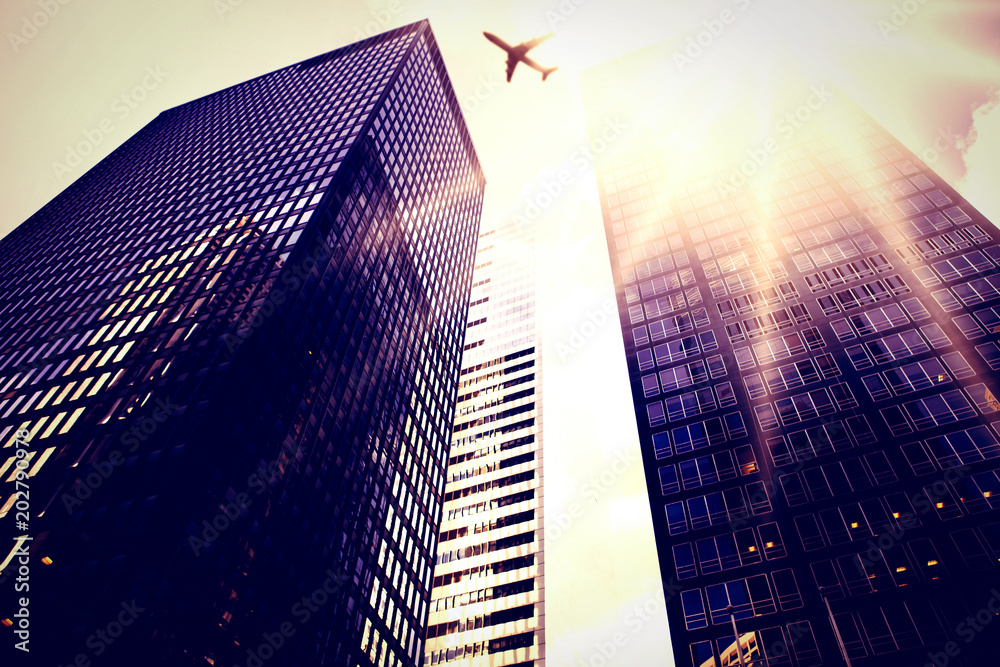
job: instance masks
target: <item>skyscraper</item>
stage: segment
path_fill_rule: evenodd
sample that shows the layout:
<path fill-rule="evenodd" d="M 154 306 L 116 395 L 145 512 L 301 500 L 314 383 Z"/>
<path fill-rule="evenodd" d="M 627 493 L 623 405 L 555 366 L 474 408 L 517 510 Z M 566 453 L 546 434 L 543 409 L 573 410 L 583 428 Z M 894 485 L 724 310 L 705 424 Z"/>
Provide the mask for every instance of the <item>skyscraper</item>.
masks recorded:
<path fill-rule="evenodd" d="M 422 21 L 282 69 L 166 111 L 0 243 L 0 439 L 8 455 L 1 458 L 0 524 L 7 536 L 23 536 L 1 562 L 9 575 L 18 549 L 30 546 L 31 656 L 74 664 L 106 655 L 117 664 L 241 664 L 418 665 L 421 659 L 484 179 L 430 26 Z M 28 432 L 30 511 L 22 516 L 15 496 L 17 436 Z M 15 604 L 5 597 L 2 615 L 18 630 Z"/>
<path fill-rule="evenodd" d="M 536 326 L 535 238 L 533 225 L 506 224 L 480 233 L 448 468 L 428 627 L 425 665 L 445 664 L 456 659 L 465 664 L 529 667 L 545 665 L 543 478 L 541 367 L 541 343 Z"/>
<path fill-rule="evenodd" d="M 945 182 L 836 87 L 766 63 L 749 65 L 720 40 L 694 61 L 666 45 L 647 49 L 587 73 L 585 95 L 590 131 L 595 142 L 606 119 L 620 113 L 636 129 L 599 154 L 596 167 L 677 665 L 701 667 L 728 665 L 976 665 L 994 662 L 1000 555 L 998 404 L 1000 360 L 1000 232 Z"/>

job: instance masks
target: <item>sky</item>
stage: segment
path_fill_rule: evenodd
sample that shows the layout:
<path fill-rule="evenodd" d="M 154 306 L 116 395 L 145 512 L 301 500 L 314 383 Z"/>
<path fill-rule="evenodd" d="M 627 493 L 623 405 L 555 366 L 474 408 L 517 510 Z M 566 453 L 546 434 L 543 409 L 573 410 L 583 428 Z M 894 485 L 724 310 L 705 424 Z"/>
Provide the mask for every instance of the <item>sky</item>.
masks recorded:
<path fill-rule="evenodd" d="M 488 228 L 522 215 L 539 228 L 540 314 L 544 347 L 547 650 L 550 666 L 671 665 L 648 505 L 596 185 L 592 169 L 579 86 L 582 71 L 676 35 L 707 33 L 705 49 L 723 41 L 736 52 L 778 47 L 789 57 L 830 79 L 991 219 L 1000 221 L 1000 4 L 994 0 L 467 0 L 187 0 L 178 3 L 114 0 L 4 0 L 0 13 L 4 41 L 0 46 L 0 172 L 3 184 L 0 236 L 10 231 L 165 109 L 397 26 L 429 17 L 487 178 L 482 226 Z M 509 85 L 504 80 L 504 53 L 482 37 L 487 29 L 513 44 L 551 31 L 557 34 L 530 54 L 541 64 L 561 67 L 543 85 L 539 74 L 521 65 Z"/>

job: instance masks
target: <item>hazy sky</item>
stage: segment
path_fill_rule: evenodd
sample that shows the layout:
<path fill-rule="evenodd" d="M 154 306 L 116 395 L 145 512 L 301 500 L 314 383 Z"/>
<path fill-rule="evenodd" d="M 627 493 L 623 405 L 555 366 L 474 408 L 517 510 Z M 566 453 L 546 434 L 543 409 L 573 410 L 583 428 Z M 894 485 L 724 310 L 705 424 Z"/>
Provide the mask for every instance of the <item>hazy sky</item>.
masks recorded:
<path fill-rule="evenodd" d="M 995 110 L 1000 82 L 1000 2 L 993 0 L 518 0 L 507 2 L 440 0 L 189 0 L 174 3 L 114 0 L 4 0 L 0 12 L 4 35 L 0 63 L 3 206 L 0 210 L 0 234 L 6 234 L 164 109 L 393 27 L 429 17 L 460 100 L 488 181 L 483 224 L 489 227 L 516 214 L 537 216 L 541 237 L 545 395 L 548 647 L 551 666 L 667 665 L 664 619 L 647 613 L 661 604 L 647 503 L 596 187 L 585 151 L 587 142 L 578 84 L 581 71 L 673 35 L 706 29 L 728 9 L 736 18 L 711 39 L 751 50 L 777 44 L 836 83 L 992 219 L 1000 221 L 1000 111 Z M 562 67 L 543 85 L 537 72 L 520 66 L 511 85 L 504 82 L 504 54 L 482 37 L 486 29 L 514 43 L 554 30 L 557 36 L 531 53 L 539 63 Z M 569 172 L 569 185 L 555 186 L 559 172 Z"/>

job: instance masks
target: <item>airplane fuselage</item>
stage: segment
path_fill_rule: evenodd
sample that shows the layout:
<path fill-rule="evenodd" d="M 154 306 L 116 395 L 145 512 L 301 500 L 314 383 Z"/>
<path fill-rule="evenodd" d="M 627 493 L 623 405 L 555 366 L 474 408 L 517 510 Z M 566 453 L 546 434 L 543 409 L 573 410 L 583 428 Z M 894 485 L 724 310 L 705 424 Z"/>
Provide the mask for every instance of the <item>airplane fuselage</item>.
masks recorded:
<path fill-rule="evenodd" d="M 522 63 L 541 73 L 543 82 L 556 68 L 544 68 L 525 55 L 539 43 L 552 36 L 551 34 L 512 46 L 494 34 L 484 31 L 484 36 L 495 45 L 503 49 L 507 54 L 507 81 L 509 82 L 518 63 Z"/>

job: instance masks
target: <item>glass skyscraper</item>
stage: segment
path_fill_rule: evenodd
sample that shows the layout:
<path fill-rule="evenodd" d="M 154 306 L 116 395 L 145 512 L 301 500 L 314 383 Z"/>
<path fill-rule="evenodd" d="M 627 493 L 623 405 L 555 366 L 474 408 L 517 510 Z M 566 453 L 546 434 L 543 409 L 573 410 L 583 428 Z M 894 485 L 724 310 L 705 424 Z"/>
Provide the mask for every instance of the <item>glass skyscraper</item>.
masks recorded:
<path fill-rule="evenodd" d="M 31 657 L 53 665 L 105 660 L 108 664 L 220 665 L 289 664 L 416 666 L 422 661 L 431 587 L 484 185 L 482 172 L 429 24 L 425 20 L 276 71 L 165 112 L 0 242 L 0 527 L 7 538 L 0 560 L 9 587 L 24 549 L 30 550 Z M 17 602 L 3 596 L 4 651 L 15 643 Z M 26 512 L 16 496 L 18 481 L 31 487 Z M 27 449 L 27 467 L 16 454 Z"/>
<path fill-rule="evenodd" d="M 598 181 L 677 664 L 704 667 L 730 665 L 981 665 L 995 662 L 1000 605 L 1000 401 L 1000 244 L 999 231 L 932 170 L 834 86 L 768 65 L 755 70 L 727 51 L 722 39 L 697 60 L 678 58 L 666 45 L 641 51 L 587 73 L 584 92 Z M 617 116 L 628 119 L 631 133 L 614 143 L 601 140 L 602 127 Z"/>
<path fill-rule="evenodd" d="M 447 664 L 542 667 L 545 661 L 543 479 L 541 364 L 541 341 L 536 326 L 535 232 L 532 224 L 507 223 L 480 234 L 459 385 L 430 608 L 425 665 Z"/>

